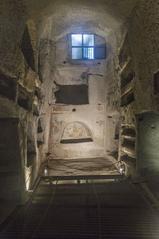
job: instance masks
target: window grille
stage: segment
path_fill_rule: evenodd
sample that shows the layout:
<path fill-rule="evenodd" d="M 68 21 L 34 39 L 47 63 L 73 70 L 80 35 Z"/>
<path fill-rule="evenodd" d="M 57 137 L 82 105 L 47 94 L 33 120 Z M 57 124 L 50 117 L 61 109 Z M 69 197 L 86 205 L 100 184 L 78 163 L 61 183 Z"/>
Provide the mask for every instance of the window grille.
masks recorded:
<path fill-rule="evenodd" d="M 106 57 L 106 46 L 104 42 L 101 43 L 101 38 L 93 34 L 71 34 L 71 47 L 72 59 L 75 60 L 88 60 L 101 59 L 105 59 Z"/>

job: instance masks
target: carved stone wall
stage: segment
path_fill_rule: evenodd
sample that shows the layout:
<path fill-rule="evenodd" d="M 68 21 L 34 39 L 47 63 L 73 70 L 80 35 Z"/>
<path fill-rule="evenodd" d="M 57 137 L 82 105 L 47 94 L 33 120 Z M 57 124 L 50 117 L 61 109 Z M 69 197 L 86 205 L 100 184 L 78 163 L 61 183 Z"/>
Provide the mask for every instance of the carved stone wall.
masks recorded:
<path fill-rule="evenodd" d="M 125 56 L 124 64 L 120 70 L 121 80 L 121 93 L 123 96 L 125 101 L 121 101 L 122 105 L 121 112 L 121 124 L 120 151 L 120 159 L 122 159 L 129 165 L 131 169 L 137 167 L 138 163 L 136 160 L 138 160 L 138 156 L 136 153 L 138 148 L 136 135 L 140 137 L 137 130 L 139 122 L 135 115 L 144 115 L 144 112 L 158 111 L 158 94 L 155 93 L 154 87 L 157 83 L 156 81 L 154 86 L 154 78 L 156 73 L 159 69 L 159 42 L 158 38 L 159 30 L 159 0 L 155 1 L 147 0 L 148 1 L 141 0 L 133 11 L 130 19 L 128 25 L 127 34 L 123 43 L 121 49 L 119 53 L 119 63 L 121 62 L 120 55 L 125 49 Z M 145 162 L 144 161 L 139 163 L 140 165 Z M 144 123 L 147 121 L 143 121 L 143 125 Z"/>

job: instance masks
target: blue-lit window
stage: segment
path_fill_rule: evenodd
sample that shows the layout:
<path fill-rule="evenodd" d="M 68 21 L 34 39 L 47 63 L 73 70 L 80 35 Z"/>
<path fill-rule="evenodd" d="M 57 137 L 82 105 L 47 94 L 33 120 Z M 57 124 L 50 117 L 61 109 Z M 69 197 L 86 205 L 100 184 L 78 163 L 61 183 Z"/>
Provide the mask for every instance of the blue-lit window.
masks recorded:
<path fill-rule="evenodd" d="M 72 54 L 72 59 L 75 60 L 83 59 L 88 60 L 93 60 L 94 58 L 94 35 L 92 34 L 72 34 L 71 36 Z"/>
<path fill-rule="evenodd" d="M 71 58 L 74 60 L 90 60 L 101 59 L 105 59 L 106 57 L 106 48 L 105 39 L 99 36 L 92 34 L 71 34 Z"/>

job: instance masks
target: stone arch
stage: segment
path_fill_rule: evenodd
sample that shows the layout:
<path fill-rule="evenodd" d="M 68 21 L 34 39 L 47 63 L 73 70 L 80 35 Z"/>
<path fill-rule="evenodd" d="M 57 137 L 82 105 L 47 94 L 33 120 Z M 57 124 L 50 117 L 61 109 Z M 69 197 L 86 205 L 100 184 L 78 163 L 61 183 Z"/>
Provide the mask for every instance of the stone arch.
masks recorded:
<path fill-rule="evenodd" d="M 88 126 L 83 123 L 84 122 L 75 121 L 74 122 L 68 123 L 64 128 L 61 139 L 60 143 L 64 144 L 73 143 L 77 143 L 92 142 L 93 140 L 92 134 L 91 131 Z"/>

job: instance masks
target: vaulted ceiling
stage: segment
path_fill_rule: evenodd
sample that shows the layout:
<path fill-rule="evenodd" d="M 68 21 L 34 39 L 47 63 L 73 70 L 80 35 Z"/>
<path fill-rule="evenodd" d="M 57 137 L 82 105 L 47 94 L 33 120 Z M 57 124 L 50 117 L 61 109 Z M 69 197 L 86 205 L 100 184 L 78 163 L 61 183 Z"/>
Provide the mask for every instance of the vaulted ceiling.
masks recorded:
<path fill-rule="evenodd" d="M 106 32 L 111 30 L 115 30 L 118 26 L 125 22 L 130 15 L 132 10 L 135 6 L 139 0 L 90 0 L 92 1 L 86 0 L 27 0 L 23 0 L 25 5 L 27 9 L 28 14 L 35 19 L 38 19 L 39 22 L 43 22 L 47 19 L 46 24 L 54 23 L 54 30 L 58 36 L 63 32 L 70 27 L 75 26 L 87 26 L 91 27 L 92 26 Z"/>

